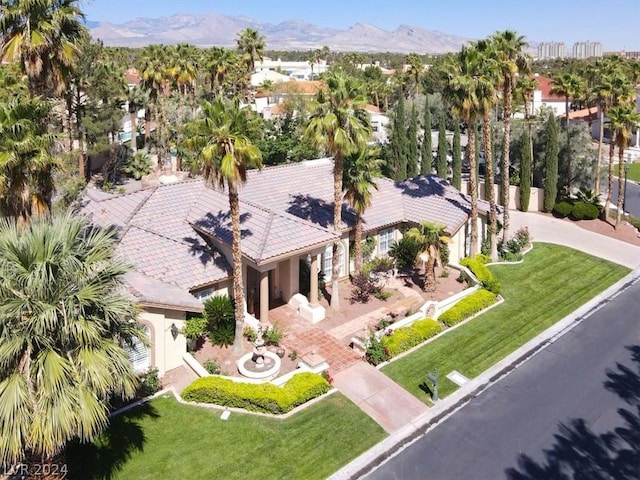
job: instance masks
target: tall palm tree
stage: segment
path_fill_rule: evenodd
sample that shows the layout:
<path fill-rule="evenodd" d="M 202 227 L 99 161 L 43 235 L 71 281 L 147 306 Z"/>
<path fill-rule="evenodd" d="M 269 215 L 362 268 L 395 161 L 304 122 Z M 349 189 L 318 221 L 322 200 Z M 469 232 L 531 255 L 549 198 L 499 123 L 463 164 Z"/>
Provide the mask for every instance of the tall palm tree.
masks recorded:
<path fill-rule="evenodd" d="M 150 45 L 144 49 L 142 58 L 140 71 L 141 81 L 140 86 L 148 92 L 149 98 L 154 107 L 154 115 L 156 123 L 157 149 L 159 162 L 165 153 L 165 133 L 168 129 L 166 123 L 166 118 L 165 97 L 167 93 L 168 84 L 170 80 L 170 73 L 167 67 L 167 57 L 165 48 L 160 45 Z"/>
<path fill-rule="evenodd" d="M 41 464 L 51 464 L 71 439 L 91 442 L 108 424 L 108 405 L 112 397 L 130 398 L 135 394 L 137 380 L 124 347 L 138 340 L 147 343 L 141 327 L 134 319 L 138 315 L 135 305 L 121 293 L 121 277 L 129 268 L 115 257 L 114 233 L 89 227 L 84 219 L 67 214 L 59 217 L 43 217 L 21 228 L 9 219 L 0 220 L 0 406 L 0 465 L 34 461 Z"/>
<path fill-rule="evenodd" d="M 315 147 L 321 148 L 334 158 L 334 228 L 337 234 L 341 237 L 342 229 L 343 162 L 345 156 L 356 149 L 363 148 L 370 134 L 371 130 L 365 110 L 366 101 L 362 91 L 362 86 L 359 81 L 339 70 L 331 70 L 325 79 L 328 91 L 320 90 L 315 101 L 311 106 L 312 114 L 305 133 Z M 331 306 L 334 310 L 339 308 L 339 278 L 340 270 L 338 242 L 335 242 L 333 248 L 332 271 L 332 285 Z"/>
<path fill-rule="evenodd" d="M 222 95 L 229 76 L 233 70 L 234 66 L 241 62 L 236 52 L 220 47 L 214 47 L 208 51 L 206 58 L 206 62 L 209 79 L 210 88 L 212 93 L 218 95 Z"/>
<path fill-rule="evenodd" d="M 565 111 L 564 124 L 567 137 L 567 150 L 566 169 L 565 188 L 567 196 L 571 194 L 572 170 L 571 147 L 569 125 L 570 127 L 569 116 L 569 100 L 572 98 L 576 99 L 582 97 L 584 90 L 584 82 L 582 78 L 576 74 L 572 73 L 566 73 L 555 76 L 552 80 L 553 85 L 549 93 L 565 97 Z"/>
<path fill-rule="evenodd" d="M 262 61 L 265 48 L 265 41 L 264 37 L 260 35 L 258 31 L 250 28 L 248 28 L 238 34 L 237 43 L 237 47 L 242 57 L 243 62 L 245 63 L 248 76 L 250 76 L 254 72 L 256 59 Z"/>
<path fill-rule="evenodd" d="M 479 111 L 482 117 L 482 125 L 485 161 L 485 184 L 490 206 L 489 215 L 489 237 L 490 255 L 493 260 L 498 260 L 497 237 L 497 210 L 494 185 L 495 183 L 493 150 L 492 143 L 492 113 L 497 101 L 497 93 L 496 86 L 498 82 L 499 70 L 499 65 L 495 58 L 491 42 L 484 40 L 479 40 L 476 45 L 480 55 L 479 69 L 476 76 L 477 86 L 477 95 Z"/>
<path fill-rule="evenodd" d="M 470 179 L 468 185 L 471 200 L 470 223 L 469 257 L 473 257 L 477 254 L 478 232 L 478 205 L 476 155 L 476 135 L 475 126 L 478 115 L 479 107 L 477 92 L 476 74 L 479 57 L 477 50 L 472 46 L 463 46 L 460 52 L 447 58 L 446 62 L 443 67 L 447 80 L 443 92 L 444 97 L 451 107 L 453 114 L 466 123 L 468 138 L 468 147 L 467 151 L 470 168 Z"/>
<path fill-rule="evenodd" d="M 437 288 L 435 269 L 441 262 L 441 256 L 442 252 L 449 240 L 445 227 L 439 224 L 430 222 L 421 222 L 419 225 L 410 229 L 405 233 L 405 237 L 414 241 L 419 247 L 418 260 L 426 261 L 424 276 L 424 287 L 426 291 L 433 292 Z"/>
<path fill-rule="evenodd" d="M 513 91 L 516 81 L 516 74 L 520 72 L 526 75 L 530 74 L 529 57 L 522 50 L 528 45 L 524 38 L 512 30 L 506 30 L 501 32 L 496 32 L 491 38 L 493 45 L 493 50 L 501 75 L 502 97 L 504 112 L 504 138 L 501 165 L 501 202 L 504 207 L 503 216 L 503 241 L 508 240 L 509 230 L 510 174 L 510 141 Z"/>
<path fill-rule="evenodd" d="M 69 77 L 71 68 L 80 54 L 79 44 L 88 37 L 88 33 L 82 22 L 84 17 L 78 5 L 80 0 L 7 0 L 2 2 L 2 12 L 0 16 L 0 59 L 12 62 L 19 62 L 23 71 L 27 75 L 29 88 L 32 95 L 61 94 Z"/>
<path fill-rule="evenodd" d="M 185 141 L 188 148 L 197 154 L 200 164 L 199 166 L 207 182 L 221 188 L 227 188 L 232 226 L 233 296 L 234 294 L 236 330 L 233 349 L 235 353 L 242 353 L 243 345 L 244 307 L 239 199 L 239 188 L 245 183 L 248 168 L 262 168 L 262 156 L 260 150 L 250 141 L 245 132 L 248 116 L 254 114 L 247 108 L 240 108 L 237 100 L 233 103 L 217 97 L 213 102 L 203 102 L 201 106 L 202 117 L 193 121 L 188 128 L 189 134 Z"/>
<path fill-rule="evenodd" d="M 127 97 L 128 111 L 130 116 L 131 130 L 132 135 L 131 138 L 131 147 L 134 152 L 138 150 L 138 143 L 137 136 L 138 128 L 137 119 L 139 110 L 146 107 L 147 99 L 146 92 L 138 85 L 129 89 Z"/>
<path fill-rule="evenodd" d="M 381 170 L 383 161 L 379 158 L 380 154 L 379 149 L 368 147 L 349 153 L 344 159 L 343 186 L 345 192 L 344 198 L 354 211 L 356 216 L 354 240 L 354 274 L 358 276 L 362 268 L 362 236 L 363 228 L 362 217 L 365 211 L 371 206 L 372 198 L 372 188 L 378 190 L 376 179 L 382 175 Z"/>
<path fill-rule="evenodd" d="M 48 133 L 47 121 L 52 105 L 37 98 L 16 97 L 7 104 L 0 105 L 0 215 L 15 218 L 21 223 L 27 223 L 33 215 L 49 212 L 54 191 L 53 173 L 59 166 L 59 162 L 52 154 L 55 136 Z"/>
<path fill-rule="evenodd" d="M 635 104 L 627 103 L 626 104 L 613 106 L 609 111 L 610 127 L 616 136 L 613 140 L 618 148 L 619 163 L 618 182 L 618 190 L 617 213 L 615 228 L 618 229 L 621 224 L 622 219 L 625 179 L 624 151 L 628 146 L 632 134 L 632 130 L 638 127 L 640 120 L 640 113 L 636 112 Z"/>

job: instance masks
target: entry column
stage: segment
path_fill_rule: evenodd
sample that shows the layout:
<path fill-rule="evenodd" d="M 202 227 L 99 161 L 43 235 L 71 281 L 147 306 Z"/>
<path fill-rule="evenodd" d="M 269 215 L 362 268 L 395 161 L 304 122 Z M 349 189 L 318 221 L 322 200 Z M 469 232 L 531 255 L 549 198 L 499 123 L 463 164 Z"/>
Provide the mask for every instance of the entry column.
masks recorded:
<path fill-rule="evenodd" d="M 268 271 L 260 272 L 260 322 L 263 323 L 268 322 L 269 312 L 269 286 Z"/>
<path fill-rule="evenodd" d="M 311 254 L 310 277 L 310 286 L 309 301 L 312 306 L 318 305 L 318 254 Z"/>

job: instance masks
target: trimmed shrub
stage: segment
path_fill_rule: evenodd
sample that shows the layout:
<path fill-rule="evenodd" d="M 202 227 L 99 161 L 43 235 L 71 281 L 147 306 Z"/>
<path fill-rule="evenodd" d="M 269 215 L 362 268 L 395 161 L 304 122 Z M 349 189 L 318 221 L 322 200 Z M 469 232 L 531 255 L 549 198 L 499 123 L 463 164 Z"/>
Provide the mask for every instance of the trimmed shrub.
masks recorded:
<path fill-rule="evenodd" d="M 327 392 L 330 388 L 329 383 L 320 375 L 306 372 L 294 375 L 284 386 L 280 387 L 270 383 L 253 384 L 235 382 L 231 380 L 214 376 L 201 378 L 195 381 L 183 391 L 182 396 L 185 400 L 202 403 L 207 403 L 267 413 L 280 414 L 288 412 L 297 406 L 302 404 Z"/>
<path fill-rule="evenodd" d="M 591 220 L 596 219 L 599 215 L 599 209 L 595 205 L 583 202 L 578 202 L 573 205 L 571 212 L 571 218 L 575 220 Z"/>
<path fill-rule="evenodd" d="M 389 251 L 389 256 L 395 259 L 396 265 L 398 269 L 413 268 L 417 256 L 420 249 L 420 246 L 411 238 L 404 237 L 401 239 L 393 243 Z"/>
<path fill-rule="evenodd" d="M 486 290 L 480 290 L 461 300 L 448 310 L 443 313 L 438 319 L 447 326 L 450 327 L 472 316 L 490 306 L 496 302 L 497 298 L 496 294 Z"/>
<path fill-rule="evenodd" d="M 428 318 L 414 322 L 412 325 L 394 330 L 392 334 L 383 337 L 381 341 L 389 356 L 393 357 L 418 345 L 428 339 L 436 335 L 442 331 L 441 325 L 435 320 Z"/>
<path fill-rule="evenodd" d="M 476 258 L 470 259 L 472 258 L 465 257 L 460 261 L 461 265 L 468 267 L 481 283 L 484 288 L 495 294 L 499 294 L 501 289 L 501 285 L 500 283 L 486 265 L 481 261 Z"/>
<path fill-rule="evenodd" d="M 554 216 L 561 218 L 565 218 L 571 214 L 573 207 L 571 203 L 565 201 L 561 201 L 554 206 L 553 211 Z"/>
<path fill-rule="evenodd" d="M 492 262 L 491 256 L 480 253 L 481 254 L 478 254 L 474 257 L 475 259 L 483 264 L 487 264 Z"/>

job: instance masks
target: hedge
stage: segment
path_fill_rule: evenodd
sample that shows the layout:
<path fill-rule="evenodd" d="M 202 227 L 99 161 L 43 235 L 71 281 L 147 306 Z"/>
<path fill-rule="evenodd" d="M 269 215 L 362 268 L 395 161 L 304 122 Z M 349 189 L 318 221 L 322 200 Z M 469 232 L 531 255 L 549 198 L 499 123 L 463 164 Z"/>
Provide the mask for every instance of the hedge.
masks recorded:
<path fill-rule="evenodd" d="M 592 220 L 598 218 L 600 211 L 595 205 L 583 202 L 578 202 L 573 205 L 571 212 L 571 218 L 575 220 Z"/>
<path fill-rule="evenodd" d="M 408 350 L 441 332 L 442 328 L 438 321 L 427 318 L 414 322 L 411 326 L 395 329 L 391 335 L 385 335 L 382 339 L 382 344 L 387 350 L 389 356 L 393 357 L 403 352 Z"/>
<path fill-rule="evenodd" d="M 573 207 L 571 203 L 565 201 L 561 201 L 556 204 L 553 208 L 553 214 L 557 217 L 564 218 L 571 214 Z"/>
<path fill-rule="evenodd" d="M 486 290 L 480 290 L 461 300 L 448 310 L 439 316 L 439 320 L 447 326 L 450 327 L 472 316 L 490 306 L 496 302 L 497 298 L 496 294 Z"/>
<path fill-rule="evenodd" d="M 484 288 L 495 294 L 499 294 L 501 289 L 501 285 L 487 266 L 483 263 L 483 259 L 465 257 L 460 261 L 461 265 L 469 268 L 481 283 Z"/>
<path fill-rule="evenodd" d="M 306 372 L 294 375 L 284 386 L 280 387 L 267 382 L 258 384 L 235 382 L 231 380 L 215 376 L 205 377 L 196 380 L 181 393 L 184 400 L 201 403 L 207 403 L 267 413 L 280 414 L 288 412 L 298 406 L 329 391 L 330 385 L 321 375 Z"/>

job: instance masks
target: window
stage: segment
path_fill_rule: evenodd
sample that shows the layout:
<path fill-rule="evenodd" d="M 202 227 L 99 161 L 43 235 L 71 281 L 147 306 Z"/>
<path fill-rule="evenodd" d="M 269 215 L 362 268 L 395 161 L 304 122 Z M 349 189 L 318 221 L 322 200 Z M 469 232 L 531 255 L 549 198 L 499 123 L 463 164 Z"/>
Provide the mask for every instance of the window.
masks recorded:
<path fill-rule="evenodd" d="M 151 365 L 150 349 L 144 346 L 137 338 L 134 342 L 133 348 L 129 347 L 125 347 L 126 352 L 135 372 L 137 373 L 147 371 Z M 149 338 L 150 336 L 150 332 L 147 326 L 143 325 L 142 327 L 145 335 Z"/>
<path fill-rule="evenodd" d="M 332 266 L 333 244 L 328 244 L 323 255 L 323 270 L 325 281 L 329 281 L 332 277 Z M 340 273 L 340 277 L 344 276 L 346 275 L 345 266 L 345 256 L 344 247 L 341 242 L 338 245 L 339 253 Z"/>
<path fill-rule="evenodd" d="M 205 300 L 213 296 L 214 292 L 214 291 L 211 287 L 207 289 L 202 290 L 195 292 L 193 292 L 192 295 L 202 302 L 204 303 Z"/>
<path fill-rule="evenodd" d="M 386 255 L 391 247 L 394 241 L 394 229 L 389 229 L 380 231 L 379 236 L 379 243 L 378 241 L 379 249 L 379 255 Z"/>

